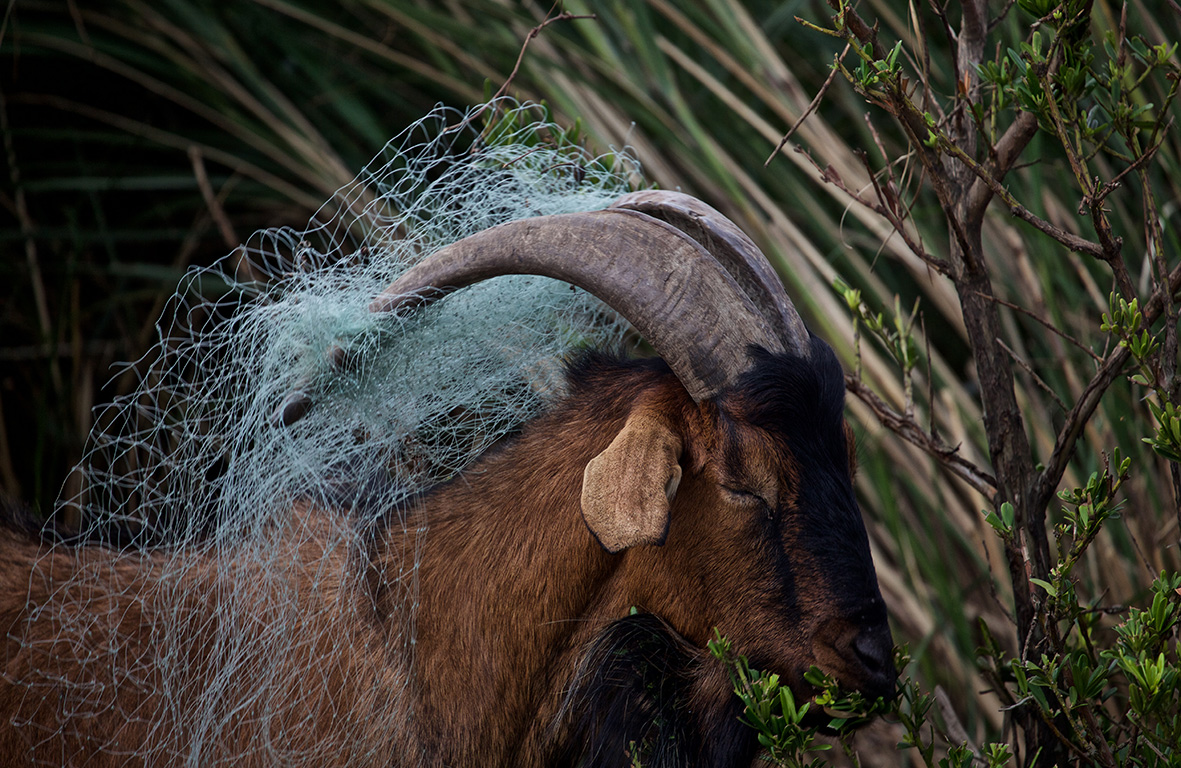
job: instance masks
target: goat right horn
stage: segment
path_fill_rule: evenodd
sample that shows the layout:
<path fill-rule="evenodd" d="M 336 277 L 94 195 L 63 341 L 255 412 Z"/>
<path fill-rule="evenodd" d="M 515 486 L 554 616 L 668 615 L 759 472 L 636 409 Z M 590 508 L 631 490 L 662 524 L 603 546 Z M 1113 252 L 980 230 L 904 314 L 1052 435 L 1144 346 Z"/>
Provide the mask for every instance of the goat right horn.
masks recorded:
<path fill-rule="evenodd" d="M 749 366 L 747 347 L 754 343 L 776 353 L 786 351 L 781 336 L 728 272 L 702 245 L 678 228 L 643 213 L 620 207 L 598 211 L 555 215 L 518 220 L 494 227 L 442 248 L 406 272 L 371 303 L 371 311 L 380 312 L 410 307 L 451 291 L 503 274 L 536 274 L 563 280 L 587 290 L 627 318 L 669 365 L 695 401 L 709 400 Z"/>
<path fill-rule="evenodd" d="M 627 194 L 615 201 L 610 207 L 639 211 L 670 224 L 696 240 L 718 260 L 777 331 L 785 347 L 800 356 L 807 357 L 811 351 L 810 334 L 787 294 L 780 279 L 766 257 L 750 238 L 733 222 L 711 206 L 696 198 L 680 192 L 660 190 L 646 190 Z"/>

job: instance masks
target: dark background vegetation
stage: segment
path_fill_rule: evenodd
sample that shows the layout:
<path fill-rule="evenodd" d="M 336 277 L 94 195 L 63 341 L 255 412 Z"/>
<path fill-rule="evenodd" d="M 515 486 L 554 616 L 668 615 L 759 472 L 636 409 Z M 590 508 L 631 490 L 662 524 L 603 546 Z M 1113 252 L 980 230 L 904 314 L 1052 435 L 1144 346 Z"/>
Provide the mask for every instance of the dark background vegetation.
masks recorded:
<path fill-rule="evenodd" d="M 438 102 L 460 107 L 476 104 L 509 79 L 528 33 L 552 11 L 549 3 L 484 0 L 284 0 L 18 1 L 7 5 L 0 36 L 0 124 L 6 172 L 0 194 L 0 490 L 49 515 L 90 428 L 93 408 L 133 386 L 134 369 L 112 376 L 114 363 L 135 361 L 157 340 L 156 317 L 186 268 L 219 259 L 260 226 L 302 225 L 390 139 Z M 953 288 L 911 252 L 884 221 L 820 175 L 828 167 L 853 191 L 870 188 L 867 166 L 880 169 L 889 157 L 913 227 L 932 254 L 947 251 L 947 228 L 898 129 L 838 78 L 819 107 L 768 166 L 763 164 L 822 87 L 842 43 L 798 24 L 796 15 L 822 22 L 833 14 L 825 3 L 759 0 L 604 0 L 563 6 L 581 18 L 551 22 L 530 42 L 508 92 L 522 99 L 544 99 L 562 122 L 581 121 L 586 142 L 599 150 L 630 144 L 652 183 L 697 194 L 736 220 L 768 252 L 808 320 L 889 404 L 906 408 L 902 379 L 887 350 L 865 340 L 856 357 L 851 313 L 831 283 L 838 275 L 880 312 L 919 306 L 914 335 L 922 357 L 911 398 L 917 419 L 978 465 L 989 467 L 975 367 Z M 1009 721 L 975 667 L 981 622 L 1006 644 L 1017 646 L 1004 556 L 981 513 L 990 501 L 922 451 L 890 434 L 865 406 L 851 400 L 862 460 L 859 488 L 897 638 L 909 642 L 921 683 L 949 691 L 949 714 L 972 738 L 996 737 Z M 1113 447 L 1135 458 L 1137 472 L 1123 488 L 1124 517 L 1097 541 L 1082 576 L 1093 599 L 1111 607 L 1142 600 L 1154 573 L 1179 566 L 1177 518 L 1167 464 L 1140 441 L 1152 432 L 1140 392 L 1122 380 L 1108 394 L 1062 484 L 1080 485 Z M 1098 329 L 1112 286 L 1110 274 L 999 212 L 985 224 L 985 249 L 1006 259 L 992 277 L 1004 302 L 1042 316 L 1100 355 L 1114 342 Z M 1047 452 L 1071 399 L 1090 376 L 1094 360 L 1017 309 L 1005 309 L 1000 320 L 1018 367 L 1018 396 L 1035 450 Z M 1064 154 L 1041 136 L 1005 184 L 1038 215 L 1089 236 Z M 917 26 L 898 2 L 865 0 L 860 13 L 879 22 L 882 37 L 927 52 L 933 88 L 953 94 L 948 35 Z M 1161 151 L 1151 177 L 1175 260 L 1179 168 L 1175 133 Z M 1181 22 L 1167 3 L 1131 2 L 1128 24 L 1153 42 L 1181 40 Z M 1112 210 L 1130 243 L 1125 255 L 1133 278 L 1148 280 L 1134 202 L 1112 198 Z M 1031 17 L 997 4 L 996 53 L 1026 37 Z M 1092 25 L 1118 28 L 1121 5 L 1095 0 Z"/>

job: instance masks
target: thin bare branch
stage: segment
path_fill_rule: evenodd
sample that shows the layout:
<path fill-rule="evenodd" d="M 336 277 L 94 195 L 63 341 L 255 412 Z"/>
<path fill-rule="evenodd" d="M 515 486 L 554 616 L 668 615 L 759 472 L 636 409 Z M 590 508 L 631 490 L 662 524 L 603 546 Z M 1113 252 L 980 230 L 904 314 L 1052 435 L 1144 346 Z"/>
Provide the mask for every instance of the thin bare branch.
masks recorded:
<path fill-rule="evenodd" d="M 938 20 L 949 50 L 955 51 L 957 44 L 956 35 L 946 13 L 946 6 L 941 6 L 933 0 L 930 0 L 929 5 Z M 953 67 L 953 74 L 954 82 L 959 82 L 961 79 L 959 68 L 960 67 L 958 55 L 949 57 Z M 929 82 L 924 83 L 929 89 Z"/>
<path fill-rule="evenodd" d="M 1098 362 L 1103 362 L 1102 357 L 1073 337 L 1041 317 L 1031 311 L 995 296 L 987 296 L 988 299 L 1008 308 L 1023 314 L 1041 325 L 1048 330 L 1087 354 Z"/>
<path fill-rule="evenodd" d="M 768 166 L 774 157 L 781 152 L 783 148 L 809 115 L 816 110 L 840 70 L 834 67 L 830 72 L 816 95 L 805 110 L 790 128 L 773 151 L 764 162 L 764 167 Z M 842 52 L 837 57 L 838 61 L 848 53 L 850 47 L 847 43 Z"/>
<path fill-rule="evenodd" d="M 529 44 L 548 26 L 557 22 L 584 19 L 598 19 L 594 13 L 578 15 L 565 11 L 554 16 L 550 16 L 560 3 L 555 3 L 543 21 L 531 29 L 524 39 L 515 63 L 510 73 L 498 91 L 478 109 L 472 112 L 461 122 L 453 126 L 449 126 L 447 131 L 458 131 L 482 114 L 492 104 L 496 103 L 506 92 L 518 73 Z"/>
<path fill-rule="evenodd" d="M 996 479 L 975 464 L 963 458 L 956 447 L 949 446 L 939 438 L 923 429 L 914 419 L 897 412 L 859 379 L 851 374 L 845 374 L 846 389 L 868 406 L 881 423 L 897 435 L 935 458 L 947 469 L 994 504 L 996 497 Z"/>
<path fill-rule="evenodd" d="M 1011 9 L 1016 4 L 1016 0 L 1006 0 L 1004 8 L 999 12 L 997 16 L 990 20 L 988 24 L 988 31 L 990 32 L 997 26 L 1004 21 Z"/>
<path fill-rule="evenodd" d="M 1145 166 L 1152 159 L 1163 144 L 1168 133 L 1167 127 L 1171 127 L 1173 119 L 1167 121 L 1166 131 L 1162 131 L 1158 139 L 1148 149 L 1114 177 L 1098 189 L 1092 196 L 1092 201 L 1097 204 L 1101 204 L 1108 195 L 1121 186 L 1123 178 Z"/>
<path fill-rule="evenodd" d="M 1049 386 L 1033 369 L 1030 365 L 1007 344 L 1002 339 L 997 339 L 997 343 L 1008 353 L 1011 359 L 1029 375 L 1036 385 L 1050 395 L 1061 408 L 1064 411 L 1068 410 L 1066 405 L 1062 400 Z"/>
<path fill-rule="evenodd" d="M 796 151 L 802 154 L 817 171 L 822 181 L 832 184 L 858 203 L 886 219 L 914 254 L 929 266 L 944 276 L 951 276 L 951 265 L 945 260 L 932 255 L 923 247 L 921 242 L 914 239 L 906 229 L 904 220 L 909 214 L 908 210 L 901 208 L 902 203 L 895 193 L 886 194 L 880 186 L 864 153 L 859 151 L 858 155 L 865 166 L 878 199 L 876 202 L 851 189 L 846 185 L 838 172 L 831 166 L 821 168 L 811 155 L 798 146 Z M 890 201 L 892 196 L 900 210 L 894 210 L 895 203 Z"/>

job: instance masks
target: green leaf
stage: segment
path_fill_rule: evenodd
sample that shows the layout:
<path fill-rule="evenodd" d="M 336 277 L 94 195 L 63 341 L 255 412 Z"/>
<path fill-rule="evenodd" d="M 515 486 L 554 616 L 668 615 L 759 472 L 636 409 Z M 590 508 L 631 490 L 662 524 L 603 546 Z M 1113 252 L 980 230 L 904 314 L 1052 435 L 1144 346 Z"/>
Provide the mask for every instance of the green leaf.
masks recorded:
<path fill-rule="evenodd" d="M 1041 587 L 1053 597 L 1058 597 L 1058 589 L 1050 583 L 1040 579 L 1034 578 L 1030 578 L 1029 581 Z"/>

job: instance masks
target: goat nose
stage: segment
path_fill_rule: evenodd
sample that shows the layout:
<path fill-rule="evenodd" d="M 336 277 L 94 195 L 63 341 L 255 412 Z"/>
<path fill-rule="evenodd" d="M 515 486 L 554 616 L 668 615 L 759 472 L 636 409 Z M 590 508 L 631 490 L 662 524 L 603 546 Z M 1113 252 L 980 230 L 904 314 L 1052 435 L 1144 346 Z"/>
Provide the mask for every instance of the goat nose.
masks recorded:
<path fill-rule="evenodd" d="M 881 697 L 892 699 L 895 692 L 897 674 L 893 660 L 893 642 L 888 626 L 883 624 L 876 627 L 868 628 L 859 633 L 853 642 L 854 652 L 868 674 L 861 691 L 870 699 Z"/>
<path fill-rule="evenodd" d="M 865 666 L 872 670 L 882 669 L 888 664 L 892 664 L 892 639 L 888 633 L 875 629 L 861 632 L 854 640 L 854 648 L 858 657 Z"/>

